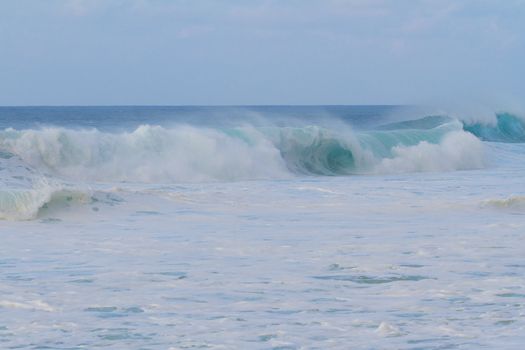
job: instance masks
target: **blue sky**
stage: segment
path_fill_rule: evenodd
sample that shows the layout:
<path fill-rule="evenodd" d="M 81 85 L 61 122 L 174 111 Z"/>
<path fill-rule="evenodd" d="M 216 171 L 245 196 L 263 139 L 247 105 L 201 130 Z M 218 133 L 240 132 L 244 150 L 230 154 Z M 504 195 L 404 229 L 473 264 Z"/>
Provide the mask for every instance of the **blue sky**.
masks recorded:
<path fill-rule="evenodd" d="M 525 101 L 525 0 L 224 0 L 0 0 L 0 105 L 96 105 L 141 104 L 179 105 L 195 104 L 382 104 L 487 102 L 516 104 Z"/>

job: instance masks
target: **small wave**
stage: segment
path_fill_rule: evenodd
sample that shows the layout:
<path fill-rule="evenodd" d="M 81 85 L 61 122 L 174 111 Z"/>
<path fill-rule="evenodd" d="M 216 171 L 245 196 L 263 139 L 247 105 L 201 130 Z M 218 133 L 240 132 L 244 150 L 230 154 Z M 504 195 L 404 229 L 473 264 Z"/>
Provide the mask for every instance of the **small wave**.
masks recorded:
<path fill-rule="evenodd" d="M 0 182 L 2 186 L 0 188 L 0 219 L 7 220 L 28 220 L 36 218 L 42 210 L 66 205 L 71 202 L 81 202 L 86 201 L 89 197 L 88 191 L 83 191 L 62 183 L 59 179 L 53 178 L 43 174 L 39 171 L 26 163 L 14 154 L 12 154 L 8 157 L 0 158 Z"/>
<path fill-rule="evenodd" d="M 492 199 L 483 201 L 482 204 L 483 207 L 490 207 L 494 208 L 503 209 L 525 210 L 525 196 L 512 196 L 505 199 Z"/>
<path fill-rule="evenodd" d="M 36 189 L 32 189 L 26 190 L 22 189 L 4 190 L 0 191 L 0 219 L 7 220 L 31 220 L 37 218 L 40 213 L 45 209 L 57 207 L 74 203 L 86 203 L 90 197 L 87 193 L 80 191 L 58 188 L 54 188 L 49 186 Z"/>
<path fill-rule="evenodd" d="M 46 303 L 40 300 L 37 300 L 25 302 L 19 302 L 3 300 L 0 300 L 0 308 L 7 308 L 18 309 L 31 310 L 51 312 L 57 311 L 53 307 Z"/>

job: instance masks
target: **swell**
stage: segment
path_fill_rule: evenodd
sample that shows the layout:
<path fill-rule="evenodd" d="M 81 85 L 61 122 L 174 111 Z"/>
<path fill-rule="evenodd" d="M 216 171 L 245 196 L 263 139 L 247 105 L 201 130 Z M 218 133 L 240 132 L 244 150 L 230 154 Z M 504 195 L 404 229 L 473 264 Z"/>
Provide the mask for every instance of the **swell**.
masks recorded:
<path fill-rule="evenodd" d="M 223 129 L 183 126 L 168 128 L 158 126 L 144 125 L 131 132 L 113 133 L 90 130 L 76 130 L 61 128 L 47 128 L 35 130 L 22 130 L 6 129 L 0 133 L 0 152 L 15 155 L 32 167 L 46 173 L 76 181 L 169 183 L 180 182 L 227 181 L 255 179 L 285 178 L 299 174 L 334 175 L 389 173 L 412 171 L 436 171 L 477 168 L 483 166 L 483 150 L 479 140 L 463 130 L 463 125 L 454 119 L 432 127 L 386 129 L 355 132 L 349 128 L 295 127 L 242 127 Z"/>

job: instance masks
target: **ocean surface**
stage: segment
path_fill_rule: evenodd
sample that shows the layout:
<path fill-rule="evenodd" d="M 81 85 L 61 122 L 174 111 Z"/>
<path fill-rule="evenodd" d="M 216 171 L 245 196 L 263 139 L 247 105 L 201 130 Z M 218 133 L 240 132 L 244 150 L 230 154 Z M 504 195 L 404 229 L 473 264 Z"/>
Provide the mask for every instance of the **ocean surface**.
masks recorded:
<path fill-rule="evenodd" d="M 430 113 L 421 108 L 394 106 L 128 107 L 0 107 L 0 349 L 523 349 L 525 334 L 525 118 L 502 110 L 485 116 Z"/>

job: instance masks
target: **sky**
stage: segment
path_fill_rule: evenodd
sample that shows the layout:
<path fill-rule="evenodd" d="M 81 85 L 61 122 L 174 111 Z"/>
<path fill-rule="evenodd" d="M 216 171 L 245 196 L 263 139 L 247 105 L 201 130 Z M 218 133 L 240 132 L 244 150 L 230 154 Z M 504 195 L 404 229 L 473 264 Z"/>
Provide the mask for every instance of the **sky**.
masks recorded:
<path fill-rule="evenodd" d="M 525 98 L 525 0 L 0 0 L 0 105 L 251 105 L 274 104 L 370 104 L 479 103 L 520 104 Z"/>

